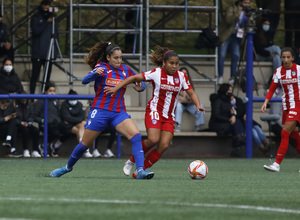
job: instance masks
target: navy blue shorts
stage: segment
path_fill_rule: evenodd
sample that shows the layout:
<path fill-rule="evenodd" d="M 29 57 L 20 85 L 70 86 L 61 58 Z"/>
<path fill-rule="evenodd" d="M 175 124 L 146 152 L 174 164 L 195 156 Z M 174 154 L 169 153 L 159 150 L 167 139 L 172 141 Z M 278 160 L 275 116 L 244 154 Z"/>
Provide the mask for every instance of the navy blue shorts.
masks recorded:
<path fill-rule="evenodd" d="M 107 125 L 114 128 L 126 119 L 131 118 L 131 117 L 128 113 L 124 112 L 115 112 L 107 110 L 102 109 L 92 108 L 90 111 L 85 128 L 90 130 L 97 131 L 104 131 Z"/>

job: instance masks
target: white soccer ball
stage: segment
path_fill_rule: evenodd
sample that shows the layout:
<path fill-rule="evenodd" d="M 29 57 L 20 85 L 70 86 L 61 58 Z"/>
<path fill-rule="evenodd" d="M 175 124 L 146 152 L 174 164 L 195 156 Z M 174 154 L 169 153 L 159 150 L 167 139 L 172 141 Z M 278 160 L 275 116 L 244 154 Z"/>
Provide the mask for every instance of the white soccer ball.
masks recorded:
<path fill-rule="evenodd" d="M 208 167 L 207 166 L 203 161 L 199 160 L 194 160 L 196 161 L 191 162 L 188 168 L 188 172 L 190 177 L 193 179 L 200 180 L 204 179 L 207 175 L 208 171 Z"/>

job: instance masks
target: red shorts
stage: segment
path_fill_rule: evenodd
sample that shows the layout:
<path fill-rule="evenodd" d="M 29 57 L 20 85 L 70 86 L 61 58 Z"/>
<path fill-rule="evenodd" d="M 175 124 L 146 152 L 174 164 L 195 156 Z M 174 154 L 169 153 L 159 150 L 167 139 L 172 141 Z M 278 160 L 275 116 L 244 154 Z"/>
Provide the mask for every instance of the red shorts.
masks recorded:
<path fill-rule="evenodd" d="M 288 110 L 283 110 L 282 119 L 282 124 L 284 125 L 286 121 L 297 121 L 299 125 L 300 123 L 300 109 L 292 109 Z"/>
<path fill-rule="evenodd" d="M 160 116 L 157 112 L 153 112 L 149 111 L 146 110 L 145 117 L 145 126 L 147 131 L 150 128 L 156 128 L 162 130 L 172 132 L 170 133 L 174 134 L 175 121 L 171 118 L 172 119 L 167 119 L 163 117 Z"/>

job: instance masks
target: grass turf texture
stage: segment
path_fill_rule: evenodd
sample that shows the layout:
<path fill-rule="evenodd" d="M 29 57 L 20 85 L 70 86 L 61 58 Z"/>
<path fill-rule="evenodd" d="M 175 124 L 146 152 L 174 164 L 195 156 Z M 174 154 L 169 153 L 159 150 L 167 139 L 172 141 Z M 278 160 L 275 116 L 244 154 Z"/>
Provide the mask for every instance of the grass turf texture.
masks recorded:
<path fill-rule="evenodd" d="M 81 159 L 75 166 L 72 172 L 65 175 L 60 178 L 50 178 L 49 174 L 54 169 L 66 165 L 67 159 L 51 159 L 0 159 L 0 218 L 47 219 L 156 219 L 162 219 L 166 220 L 183 219 L 300 219 L 300 191 L 299 187 L 300 175 L 298 171 L 300 164 L 298 159 L 285 159 L 282 164 L 281 171 L 277 173 L 265 171 L 262 166 L 270 163 L 268 159 L 204 159 L 208 167 L 208 176 L 203 180 L 192 180 L 187 173 L 188 164 L 195 159 L 162 159 L 151 169 L 156 173 L 152 180 L 136 180 L 126 176 L 121 172 L 125 160 L 113 159 Z"/>

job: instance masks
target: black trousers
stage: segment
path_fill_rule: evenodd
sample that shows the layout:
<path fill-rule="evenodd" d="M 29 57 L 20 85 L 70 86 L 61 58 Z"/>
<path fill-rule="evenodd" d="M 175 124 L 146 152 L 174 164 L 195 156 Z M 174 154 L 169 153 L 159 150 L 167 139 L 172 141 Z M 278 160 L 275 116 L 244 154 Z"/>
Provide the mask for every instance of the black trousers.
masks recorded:
<path fill-rule="evenodd" d="M 29 139 L 31 136 L 32 140 L 32 150 L 38 151 L 39 139 L 39 130 L 38 128 L 31 125 L 26 127 L 21 125 L 18 125 L 17 128 L 18 128 L 18 132 L 22 134 L 22 145 L 24 150 L 29 148 Z"/>
<path fill-rule="evenodd" d="M 14 148 L 15 148 L 16 144 L 17 129 L 16 128 L 16 120 L 14 119 L 10 119 L 9 121 L 0 124 L 0 135 L 2 139 L 5 139 L 9 134 L 12 138 L 11 143 L 11 147 Z"/>
<path fill-rule="evenodd" d="M 36 84 L 39 79 L 41 69 L 42 65 L 45 69 L 46 59 L 32 59 L 32 75 L 30 81 L 30 92 L 31 94 L 35 94 Z M 47 73 L 46 83 L 50 81 L 50 79 L 52 68 L 52 61 L 49 62 L 49 67 Z M 43 76 L 43 80 L 45 77 L 46 76 Z"/>

